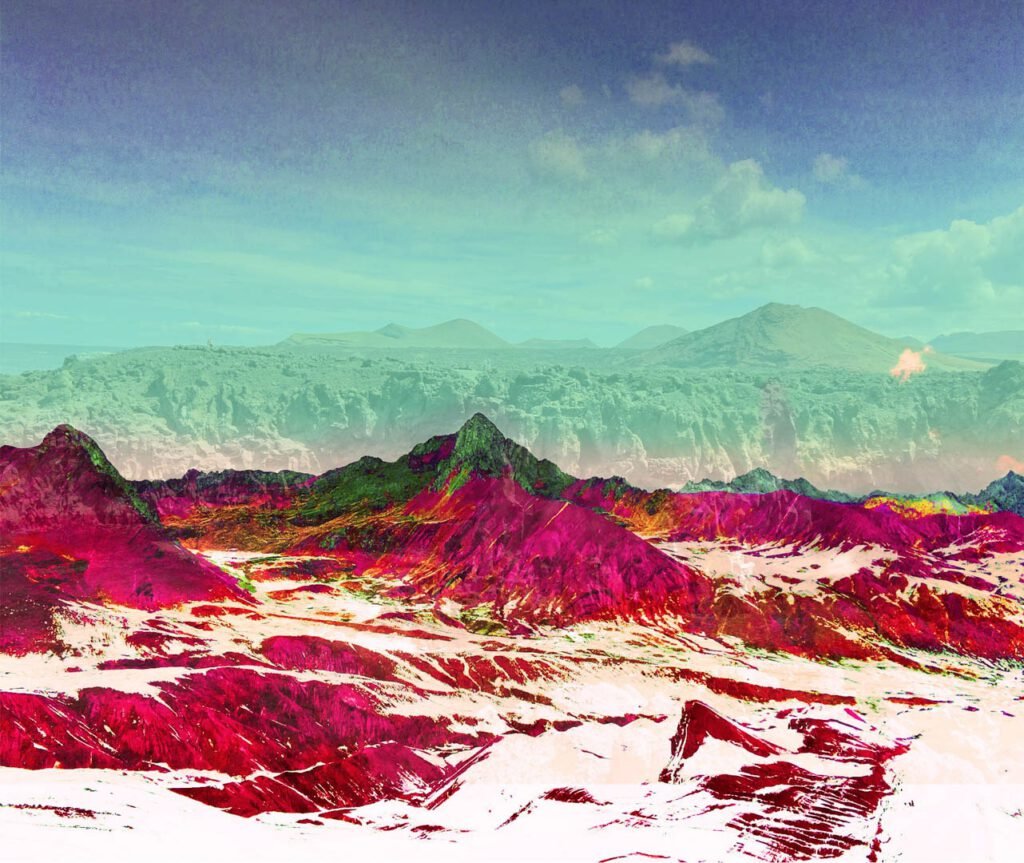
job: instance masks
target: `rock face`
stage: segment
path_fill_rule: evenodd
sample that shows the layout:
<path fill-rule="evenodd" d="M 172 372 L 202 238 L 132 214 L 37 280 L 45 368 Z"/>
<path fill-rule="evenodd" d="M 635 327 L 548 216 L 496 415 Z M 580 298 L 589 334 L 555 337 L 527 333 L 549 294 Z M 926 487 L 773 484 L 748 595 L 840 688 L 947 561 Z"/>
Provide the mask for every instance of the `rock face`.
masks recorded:
<path fill-rule="evenodd" d="M 221 570 L 193 556 L 173 541 L 159 522 L 154 511 L 119 474 L 90 437 L 68 426 L 59 426 L 35 448 L 0 447 L 0 546 L 4 578 L 2 642 L 15 651 L 46 643 L 53 635 L 52 612 L 69 600 L 105 602 L 145 609 L 176 605 L 186 601 L 246 596 Z"/>
<path fill-rule="evenodd" d="M 661 782 L 676 782 L 681 779 L 685 762 L 693 757 L 707 740 L 714 739 L 730 744 L 763 759 L 779 753 L 782 748 L 760 738 L 723 716 L 701 701 L 689 701 L 683 706 L 682 713 L 677 729 L 670 742 L 672 755 L 670 761 L 659 777 Z"/>
<path fill-rule="evenodd" d="M 690 480 L 729 480 L 760 466 L 779 476 L 802 476 L 816 486 L 860 494 L 879 488 L 916 493 L 937 489 L 977 490 L 1024 458 L 1024 366 L 1009 361 L 986 372 L 951 372 L 934 367 L 904 383 L 885 372 L 854 372 L 836 368 L 692 369 L 657 365 L 627 366 L 617 351 L 561 352 L 541 358 L 528 351 L 428 351 L 387 355 L 377 351 L 171 348 L 132 351 L 88 360 L 69 360 L 61 370 L 0 377 L 0 438 L 19 445 L 33 444 L 60 422 L 88 428 L 127 477 L 180 477 L 187 469 L 287 469 L 317 474 L 369 454 L 392 460 L 443 428 L 454 428 L 478 411 L 490 416 L 507 434 L 576 475 L 623 475 L 642 487 L 680 487 Z"/>
<path fill-rule="evenodd" d="M 958 370 L 985 366 L 928 353 L 925 372 L 901 383 L 888 375 L 905 344 L 870 333 L 822 310 L 771 305 L 638 355 L 612 350 L 527 351 L 491 342 L 467 321 L 418 330 L 390 326 L 377 333 L 295 339 L 273 349 L 144 349 L 85 360 L 70 358 L 60 370 L 0 378 L 0 437 L 27 446 L 59 422 L 88 426 L 128 476 L 172 476 L 191 468 L 286 469 L 317 473 L 369 453 L 393 459 L 440 427 L 451 427 L 480 410 L 537 453 L 580 475 L 623 474 L 637 485 L 678 487 L 703 477 L 724 481 L 757 468 L 858 494 L 879 488 L 916 493 L 940 487 L 961 491 L 980 487 L 1024 458 L 1024 370 L 1011 360 L 983 374 Z"/>

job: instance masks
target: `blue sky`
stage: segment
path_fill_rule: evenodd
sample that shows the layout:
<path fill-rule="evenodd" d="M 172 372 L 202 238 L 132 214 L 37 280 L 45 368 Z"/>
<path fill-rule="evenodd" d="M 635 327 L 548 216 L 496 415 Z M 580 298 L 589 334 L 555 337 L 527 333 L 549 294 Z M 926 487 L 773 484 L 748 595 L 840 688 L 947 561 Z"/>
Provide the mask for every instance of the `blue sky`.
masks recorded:
<path fill-rule="evenodd" d="M 293 332 L 375 328 L 390 321 L 415 325 L 468 316 L 508 338 L 585 336 L 610 344 L 653 322 L 698 328 L 771 301 L 819 305 L 891 335 L 1024 327 L 1024 4 L 1013 2 L 722 2 L 618 3 L 49 2 L 6 0 L 2 32 L 2 337 L 9 341 L 133 344 L 186 342 L 267 343 Z"/>

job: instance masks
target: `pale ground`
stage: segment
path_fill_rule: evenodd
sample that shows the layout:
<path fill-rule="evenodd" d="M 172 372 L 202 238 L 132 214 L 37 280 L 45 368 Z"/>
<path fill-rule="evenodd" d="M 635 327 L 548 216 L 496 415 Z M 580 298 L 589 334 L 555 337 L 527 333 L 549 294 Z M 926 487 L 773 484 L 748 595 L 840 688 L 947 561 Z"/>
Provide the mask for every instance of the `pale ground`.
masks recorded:
<path fill-rule="evenodd" d="M 138 655 L 123 638 L 159 620 L 167 629 L 201 637 L 212 652 L 249 652 L 268 636 L 302 634 L 358 644 L 385 654 L 512 656 L 548 661 L 563 672 L 562 679 L 511 685 L 551 698 L 552 706 L 536 705 L 509 693 L 498 695 L 451 690 L 400 661 L 402 677 L 435 693 L 420 701 L 396 685 L 328 672 L 281 672 L 304 678 L 355 682 L 390 695 L 390 711 L 417 714 L 476 716 L 482 730 L 507 733 L 506 717 L 528 722 L 538 718 L 635 713 L 647 716 L 622 727 L 590 721 L 570 731 L 507 735 L 483 754 L 463 751 L 451 760 L 477 758 L 460 777 L 462 788 L 434 809 L 387 801 L 352 811 L 364 825 L 325 820 L 322 825 L 300 825 L 293 814 L 240 819 L 168 791 L 197 775 L 86 770 L 0 770 L 0 857 L 5 861 L 99 860 L 315 860 L 574 861 L 639 860 L 726 861 L 764 853 L 754 840 L 725 825 L 750 804 L 708 808 L 715 802 L 688 777 L 734 772 L 761 759 L 724 741 L 710 739 L 685 766 L 684 784 L 659 783 L 684 701 L 698 698 L 769 741 L 792 747 L 798 738 L 776 714 L 779 710 L 844 721 L 866 739 L 910 741 L 910 751 L 888 765 L 894 792 L 881 806 L 882 861 L 967 863 L 1017 860 L 1024 845 L 1024 690 L 1022 671 L 958 659 L 959 674 L 927 674 L 890 663 L 825 663 L 743 649 L 737 644 L 623 624 L 589 624 L 524 640 L 472 633 L 435 622 L 420 605 L 418 622 L 377 621 L 403 631 L 400 636 L 360 627 L 398 606 L 345 590 L 273 601 L 266 593 L 310 582 L 282 579 L 258 582 L 259 616 L 208 617 L 213 631 L 196 630 L 188 608 L 151 613 L 83 607 L 91 622 L 65 620 L 64 639 L 80 649 L 77 657 L 0 658 L 0 690 L 63 693 L 94 685 L 155 694 L 152 683 L 204 672 L 180 668 L 100 671 L 102 659 Z M 743 555 L 706 543 L 665 550 L 704 569 L 772 584 L 779 574 L 804 578 L 841 577 L 878 556 L 877 550 L 857 549 L 843 556 L 811 551 L 798 558 L 775 558 L 770 548 Z M 769 686 L 856 697 L 856 706 L 805 705 L 793 700 L 760 704 L 716 694 L 699 684 L 657 673 L 671 667 Z M 798 753 L 785 759 L 824 776 L 854 775 L 864 766 Z M 586 787 L 598 804 L 573 804 L 538 799 L 555 787 Z M 945 703 L 912 707 L 885 700 L 891 695 L 928 697 Z M 238 572 L 248 561 L 243 553 L 207 555 Z M 83 808 L 97 813 L 91 818 L 14 805 Z M 870 843 L 877 820 L 851 825 L 850 833 Z M 867 860 L 867 846 L 860 846 L 835 860 Z M 448 641 L 417 638 L 414 629 L 445 635 Z M 420 825 L 441 826 L 445 831 L 415 834 Z M 1019 558 L 998 566 L 1019 573 Z"/>

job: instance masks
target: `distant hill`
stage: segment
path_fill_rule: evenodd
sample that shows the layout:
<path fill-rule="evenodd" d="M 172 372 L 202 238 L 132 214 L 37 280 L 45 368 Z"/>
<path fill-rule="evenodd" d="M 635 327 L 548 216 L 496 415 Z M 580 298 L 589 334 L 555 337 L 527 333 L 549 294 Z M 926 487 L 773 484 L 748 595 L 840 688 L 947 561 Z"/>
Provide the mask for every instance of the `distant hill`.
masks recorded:
<path fill-rule="evenodd" d="M 994 481 L 976 495 L 959 495 L 961 500 L 998 511 L 1009 511 L 1024 516 L 1024 476 L 1011 470 L 1005 476 Z"/>
<path fill-rule="evenodd" d="M 636 358 L 634 362 L 692 368 L 749 368 L 800 369 L 822 367 L 864 372 L 887 373 L 896 365 L 903 351 L 914 346 L 877 334 L 820 308 L 771 303 L 744 315 L 701 330 L 689 333 Z M 950 370 L 983 370 L 986 364 L 929 351 L 921 357 L 926 366 Z"/>
<path fill-rule="evenodd" d="M 688 333 L 686 329 L 670 324 L 650 326 L 640 331 L 616 345 L 618 349 L 639 350 L 648 350 L 659 347 Z"/>
<path fill-rule="evenodd" d="M 564 339 L 566 340 L 533 338 L 516 344 L 517 348 L 536 350 L 590 350 L 597 349 L 600 347 L 589 339 Z"/>
<path fill-rule="evenodd" d="M 679 493 L 688 494 L 714 492 L 724 492 L 746 494 L 768 494 L 779 491 L 788 491 L 810 498 L 845 503 L 866 503 L 870 506 L 885 503 L 889 505 L 916 508 L 920 512 L 945 512 L 962 514 L 972 510 L 1007 511 L 1024 516 L 1024 477 L 1011 470 L 1005 476 L 993 481 L 978 493 L 933 492 L 925 494 L 908 494 L 878 490 L 862 495 L 853 495 L 832 489 L 821 490 L 803 478 L 792 480 L 782 479 L 763 468 L 756 468 L 729 481 L 705 480 L 688 482 L 679 489 Z"/>
<path fill-rule="evenodd" d="M 777 477 L 764 468 L 756 468 L 727 482 L 707 479 L 688 482 L 680 489 L 680 493 L 698 493 L 710 491 L 722 491 L 749 494 L 762 494 L 785 490 L 810 498 L 844 502 L 850 502 L 858 499 L 837 490 L 821 490 L 803 478 L 788 480 Z"/>
<path fill-rule="evenodd" d="M 392 323 L 374 331 L 359 331 L 335 333 L 300 333 L 294 334 L 280 344 L 286 346 L 321 347 L 381 348 L 385 349 L 408 348 L 500 349 L 510 347 L 509 343 L 492 332 L 470 320 L 455 319 L 437 325 L 420 328 L 411 328 Z"/>
<path fill-rule="evenodd" d="M 934 349 L 947 354 L 975 359 L 996 361 L 1007 359 L 1024 359 L 1024 330 L 1006 330 L 980 333 L 968 332 L 959 332 L 935 337 L 930 343 Z"/>

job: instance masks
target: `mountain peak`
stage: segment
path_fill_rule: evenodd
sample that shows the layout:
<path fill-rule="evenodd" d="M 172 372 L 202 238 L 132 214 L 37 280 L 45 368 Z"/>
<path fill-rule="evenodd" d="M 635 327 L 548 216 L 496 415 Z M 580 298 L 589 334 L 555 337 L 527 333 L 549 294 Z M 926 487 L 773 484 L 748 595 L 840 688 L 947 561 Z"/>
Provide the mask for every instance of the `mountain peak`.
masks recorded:
<path fill-rule="evenodd" d="M 800 322 L 805 321 L 826 320 L 831 322 L 856 326 L 840 316 L 820 307 L 770 302 L 759 307 L 744 315 L 739 319 L 764 319 L 776 322 Z"/>
<path fill-rule="evenodd" d="M 508 473 L 515 482 L 530 493 L 546 497 L 556 497 L 575 480 L 549 460 L 538 458 L 525 447 L 506 437 L 490 419 L 478 412 L 468 419 L 455 435 L 450 453 L 439 463 L 437 479 L 440 483 L 448 482 L 449 491 L 454 490 L 474 475 L 496 478 Z"/>
<path fill-rule="evenodd" d="M 507 440 L 497 427 L 486 415 L 481 412 L 476 412 L 468 419 L 465 422 L 456 434 L 457 438 L 466 435 L 482 435 L 492 438 L 496 438 L 503 442 Z"/>
<path fill-rule="evenodd" d="M 396 323 L 392 322 L 376 330 L 375 333 L 388 338 L 399 339 L 406 337 L 409 333 L 409 329 Z"/>
<path fill-rule="evenodd" d="M 526 448 L 507 438 L 489 418 L 478 412 L 473 415 L 453 434 L 435 436 L 417 445 L 407 454 L 392 463 L 369 457 L 323 474 L 310 485 L 311 493 L 303 505 L 295 523 L 320 524 L 360 504 L 381 508 L 400 502 L 407 502 L 427 488 L 452 494 L 475 477 L 497 479 L 508 475 L 525 490 L 539 497 L 556 498 L 575 480 L 547 459 L 539 459 Z"/>
<path fill-rule="evenodd" d="M 531 493 L 546 497 L 556 497 L 575 479 L 563 472 L 552 461 L 538 458 L 525 447 L 506 437 L 488 417 L 479 412 L 472 415 L 454 435 L 434 439 L 416 448 L 413 452 L 419 454 L 421 463 L 435 472 L 433 486 L 438 489 L 446 486 L 451 493 L 474 476 L 499 478 L 507 474 L 523 488 Z M 421 457 L 429 451 L 437 452 L 439 458 L 435 461 Z"/>
<path fill-rule="evenodd" d="M 972 501 L 993 506 L 998 510 L 1004 510 L 1018 513 L 1024 513 L 1024 477 L 1013 470 L 1009 470 L 1006 475 L 993 481 L 977 495 L 971 496 Z"/>
<path fill-rule="evenodd" d="M 875 333 L 822 308 L 776 303 L 769 303 L 743 315 L 685 335 L 634 359 L 639 364 L 659 363 L 690 368 L 782 369 L 835 368 L 890 376 L 908 346 L 906 342 Z M 923 364 L 926 368 L 982 370 L 979 364 L 930 352 Z"/>
<path fill-rule="evenodd" d="M 509 457 L 510 446 L 517 446 L 503 435 L 494 423 L 483 414 L 478 412 L 468 419 L 455 435 L 452 452 L 442 464 L 442 470 L 467 467 L 477 472 L 493 476 L 499 476 L 510 462 Z"/>
<path fill-rule="evenodd" d="M 59 424 L 43 438 L 42 444 L 47 446 L 76 445 L 98 449 L 98 446 L 90 436 L 69 424 Z"/>
<path fill-rule="evenodd" d="M 796 304 L 787 304 L 776 302 L 769 302 L 755 309 L 751 314 L 770 312 L 783 312 L 796 313 L 800 311 L 806 311 L 805 307 L 800 306 Z"/>
<path fill-rule="evenodd" d="M 134 486 L 127 482 L 92 437 L 69 424 L 60 424 L 44 437 L 38 449 L 39 453 L 57 457 L 63 462 L 72 462 L 62 467 L 69 481 L 81 479 L 88 473 L 99 474 L 113 485 L 148 522 L 158 521 L 155 511 L 138 494 Z"/>

